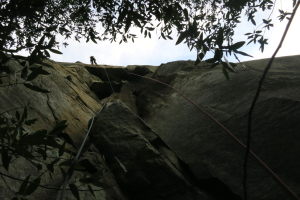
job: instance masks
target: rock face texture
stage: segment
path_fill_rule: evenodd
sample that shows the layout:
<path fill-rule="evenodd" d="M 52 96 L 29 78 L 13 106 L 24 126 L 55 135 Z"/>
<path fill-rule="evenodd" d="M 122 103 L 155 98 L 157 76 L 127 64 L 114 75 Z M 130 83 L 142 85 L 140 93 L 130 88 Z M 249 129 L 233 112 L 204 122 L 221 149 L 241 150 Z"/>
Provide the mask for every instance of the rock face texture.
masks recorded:
<path fill-rule="evenodd" d="M 200 170 L 205 168 L 215 177 L 219 178 L 234 191 L 241 196 L 242 168 L 244 153 L 244 148 L 236 142 L 219 127 L 193 105 L 185 100 L 175 91 L 165 87 L 161 87 L 156 83 L 147 82 L 137 98 L 138 105 L 142 117 L 159 135 L 191 168 L 198 178 L 206 175 Z M 300 123 L 300 72 L 299 67 L 300 57 L 277 58 L 263 85 L 262 92 L 254 112 L 253 120 L 252 148 L 296 193 L 300 194 L 300 177 L 298 171 L 300 163 L 299 157 Z M 195 66 L 190 62 L 175 62 L 161 65 L 153 77 L 167 83 L 191 99 L 198 105 L 202 105 L 203 109 L 211 114 L 233 132 L 241 141 L 245 142 L 245 138 L 247 123 L 247 113 L 264 66 L 268 60 L 259 60 L 245 63 L 246 70 L 235 73 L 229 73 L 231 79 L 227 81 L 220 68 L 208 69 L 209 65 Z M 294 199 L 272 177 L 259 163 L 251 158 L 249 166 L 249 182 L 248 186 L 250 199 Z"/>
<path fill-rule="evenodd" d="M 68 121 L 67 131 L 74 139 L 79 141 L 87 126 L 88 121 L 101 107 L 101 103 L 95 94 L 90 90 L 89 86 L 92 82 L 101 81 L 98 77 L 92 75 L 83 67 L 79 65 L 72 65 L 65 67 L 54 62 L 48 61 L 49 66 L 43 66 L 43 69 L 49 72 L 50 74 L 46 76 L 39 76 L 33 81 L 37 86 L 48 89 L 50 93 L 45 94 L 33 91 L 25 87 L 21 84 L 18 84 L 18 79 L 20 82 L 20 73 L 16 73 L 17 80 L 10 80 L 12 84 L 17 84 L 7 87 L 1 87 L 0 92 L 0 111 L 13 110 L 14 113 L 18 107 L 22 109 L 23 106 L 28 105 L 30 117 L 39 119 L 35 126 L 36 129 L 41 128 L 48 129 L 52 128 L 55 124 L 57 122 L 64 119 Z M 15 67 L 16 71 L 20 71 L 24 67 L 14 60 L 10 60 L 6 65 Z M 3 81 L 9 82 L 4 77 Z M 36 68 L 40 65 L 36 64 Z"/>
<path fill-rule="evenodd" d="M 93 129 L 91 139 L 95 145 L 104 156 L 108 164 L 115 175 L 118 182 L 130 199 L 136 200 L 141 199 L 149 200 L 154 199 L 176 200 L 203 199 L 210 199 L 189 182 L 188 178 L 184 176 L 185 173 L 181 167 L 175 155 L 169 156 L 163 152 L 168 151 L 172 152 L 165 146 L 157 135 L 137 116 L 126 106 L 119 101 L 106 105 L 102 112 L 98 114 Z"/>
<path fill-rule="evenodd" d="M 17 108 L 27 105 L 30 118 L 38 118 L 32 129 L 50 129 L 61 120 L 68 120 L 68 126 L 66 131 L 78 147 L 87 131 L 89 121 L 94 117 L 89 140 L 90 147 L 88 157 L 96 163 L 97 168 L 92 176 L 102 183 L 96 189 L 96 198 L 87 191 L 80 191 L 80 199 L 121 200 L 221 200 L 226 199 L 237 200 L 242 199 L 242 182 L 243 164 L 245 149 L 227 134 L 201 111 L 199 107 L 210 114 L 229 129 L 241 142 L 245 142 L 247 123 L 247 113 L 260 77 L 267 60 L 250 61 L 236 67 L 235 73 L 230 72 L 228 81 L 219 66 L 212 68 L 207 62 L 196 65 L 191 61 L 180 61 L 163 64 L 159 67 L 151 66 L 129 66 L 125 68 L 110 66 L 92 66 L 81 63 L 56 63 L 48 60 L 43 68 L 51 74 L 46 76 L 41 75 L 32 82 L 36 85 L 51 91 L 45 94 L 32 91 L 22 85 L 19 71 L 23 68 L 18 61 L 12 59 L 1 66 L 0 101 L 0 114 L 8 117 L 14 114 Z M 300 197 L 300 151 L 299 147 L 300 133 L 300 55 L 276 59 L 263 85 L 261 95 L 255 109 L 253 120 L 253 129 L 251 149 Z M 296 199 L 262 166 L 251 156 L 248 168 L 248 189 L 249 199 L 280 200 Z M 29 171 L 33 177 L 36 172 L 26 160 L 17 160 L 11 166 L 9 174 L 24 180 Z M 59 188 L 64 181 L 57 168 L 52 175 L 43 180 L 42 184 Z M 30 199 L 56 199 L 58 191 L 40 188 Z M 4 180 L 0 180 L 0 199 L 11 199 Z M 20 187 L 20 181 L 5 178 L 14 191 Z M 76 199 L 68 189 L 64 199 Z M 1 165 L 1 173 L 7 173 Z"/>

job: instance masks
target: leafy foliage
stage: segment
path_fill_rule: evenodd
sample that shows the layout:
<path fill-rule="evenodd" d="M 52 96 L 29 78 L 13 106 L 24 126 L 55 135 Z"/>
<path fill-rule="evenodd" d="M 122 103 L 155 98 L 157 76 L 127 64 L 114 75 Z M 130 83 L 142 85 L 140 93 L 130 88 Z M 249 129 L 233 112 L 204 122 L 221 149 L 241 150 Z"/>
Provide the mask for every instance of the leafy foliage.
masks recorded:
<path fill-rule="evenodd" d="M 11 186 L 7 185 L 9 191 L 16 196 L 12 199 L 26 199 L 40 187 L 49 188 L 40 184 L 45 176 L 52 177 L 54 173 L 57 175 L 57 169 L 60 169 L 62 176 L 68 176 L 65 172 L 65 168 L 72 168 L 73 175 L 77 172 L 85 172 L 79 176 L 77 173 L 77 181 L 70 183 L 68 188 L 77 199 L 79 199 L 79 188 L 86 186 L 86 191 L 90 191 L 94 197 L 94 188 L 101 186 L 98 176 L 95 176 L 95 173 L 99 173 L 97 167 L 87 158 L 83 156 L 74 167 L 73 159 L 75 155 L 76 147 L 70 136 L 64 131 L 67 126 L 67 121 L 59 121 L 54 128 L 48 131 L 43 129 L 34 131 L 31 127 L 37 120 L 28 117 L 28 108 L 25 106 L 21 113 L 19 108 L 15 110 L 9 110 L 5 111 L 0 114 L 0 147 L 1 163 L 7 174 L 0 172 L 1 175 L 21 182 L 19 188 L 16 192 L 10 188 Z M 35 92 L 45 93 L 49 93 L 49 91 L 36 85 L 35 79 L 40 76 L 46 76 L 50 74 L 44 67 L 43 57 L 36 57 L 35 61 L 18 56 L 9 55 L 2 53 L 0 61 L 1 69 L 8 73 L 15 73 L 17 76 L 14 83 L 7 85 L 0 85 L 0 87 L 7 87 L 21 84 L 25 87 Z M 7 175 L 12 164 L 21 158 L 34 168 L 39 173 L 32 175 L 29 171 L 27 176 L 24 180 Z M 21 70 L 11 72 L 9 67 L 18 64 Z M 53 187 L 50 189 L 60 190 L 60 188 Z M 18 63 L 8 63 L 11 60 Z M 11 114 L 15 111 L 14 115 Z"/>
<path fill-rule="evenodd" d="M 67 122 L 65 121 L 58 122 L 52 130 L 48 131 L 43 129 L 35 131 L 29 131 L 29 127 L 35 123 L 37 119 L 32 119 L 28 118 L 28 113 L 26 106 L 21 113 L 16 109 L 14 117 L 4 117 L 2 113 L 0 116 L 0 131 L 1 147 L 0 151 L 1 155 L 1 162 L 6 171 L 9 171 L 10 165 L 18 159 L 23 158 L 35 168 L 39 173 L 33 177 L 29 174 L 22 182 L 19 187 L 18 191 L 15 191 L 16 199 L 20 198 L 24 199 L 36 191 L 40 185 L 45 175 L 52 176 L 56 169 L 60 169 L 64 177 L 65 175 L 64 169 L 67 167 L 73 167 L 73 158 L 76 153 L 76 147 L 71 139 L 64 131 L 67 126 Z M 97 166 L 87 157 L 83 156 L 75 166 L 73 171 L 84 172 L 78 179 L 81 184 L 79 185 L 86 185 L 89 191 L 94 195 L 94 191 L 91 186 L 93 185 L 98 187 L 102 185 L 98 176 L 94 174 L 99 174 Z M 69 188 L 74 196 L 79 200 L 79 187 L 76 182 L 74 182 L 69 184 Z"/>
<path fill-rule="evenodd" d="M 248 19 L 255 27 L 257 23 L 255 18 L 258 13 L 272 10 L 274 6 L 274 0 L 178 0 L 147 0 L 143 1 L 131 0 L 122 0 L 118 1 L 104 0 L 10 0 L 6 1 L 1 1 L 0 32 L 0 50 L 4 52 L 16 52 L 25 49 L 31 52 L 31 61 L 38 57 L 50 57 L 49 51 L 60 54 L 61 52 L 54 48 L 59 46 L 55 36 L 60 35 L 67 39 L 73 37 L 78 41 L 82 38 L 85 38 L 87 42 L 91 40 L 95 43 L 100 40 L 109 40 L 112 42 L 126 42 L 131 39 L 133 42 L 137 35 L 132 32 L 133 28 L 137 28 L 144 37 L 151 37 L 153 31 L 157 31 L 162 39 L 174 39 L 170 36 L 175 30 L 178 34 L 176 45 L 185 42 L 190 49 L 196 49 L 198 53 L 197 59 L 201 60 L 211 50 L 214 54 L 213 58 L 214 62 L 220 62 L 224 54 L 236 54 L 248 56 L 246 52 L 238 51 L 233 40 L 234 30 L 240 22 L 242 14 L 245 14 Z M 258 41 L 261 46 L 262 52 L 267 41 L 262 35 L 249 35 L 249 43 Z M 273 25 L 271 19 L 262 19 L 265 26 L 261 29 L 270 29 Z M 287 17 L 291 14 L 281 10 L 280 20 Z M 296 1 L 291 1 L 294 6 Z M 256 30 L 256 33 L 263 30 Z M 63 45 L 68 45 L 64 41 Z"/>

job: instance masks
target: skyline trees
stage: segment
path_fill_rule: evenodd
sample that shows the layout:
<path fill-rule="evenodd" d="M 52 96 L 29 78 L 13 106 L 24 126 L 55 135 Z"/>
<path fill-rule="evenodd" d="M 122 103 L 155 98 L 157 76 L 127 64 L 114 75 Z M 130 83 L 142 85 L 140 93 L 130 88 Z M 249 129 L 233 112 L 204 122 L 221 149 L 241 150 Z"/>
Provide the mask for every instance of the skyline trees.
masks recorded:
<path fill-rule="evenodd" d="M 268 18 L 256 22 L 256 16 L 263 12 L 271 12 L 274 7 L 274 0 L 195 0 L 179 0 L 175 1 L 167 0 L 121 0 L 117 1 L 107 0 L 12 0 L 0 2 L 1 11 L 0 22 L 0 51 L 6 53 L 16 53 L 22 50 L 30 51 L 31 56 L 50 57 L 49 52 L 61 54 L 57 49 L 59 45 L 57 38 L 58 34 L 67 40 L 62 45 L 67 45 L 68 39 L 73 38 L 79 42 L 82 37 L 87 42 L 91 40 L 95 43 L 105 40 L 118 43 L 132 41 L 138 37 L 144 37 L 151 38 L 154 31 L 158 32 L 160 38 L 168 40 L 175 39 L 177 44 L 184 42 L 189 48 L 198 52 L 196 60 L 201 61 L 208 52 L 213 52 L 213 57 L 209 61 L 213 63 L 221 62 L 224 54 L 236 55 L 251 56 L 239 50 L 247 41 L 233 41 L 236 26 L 240 23 L 241 17 L 245 15 L 254 27 L 259 24 L 253 33 L 245 33 L 248 37 L 248 43 L 258 43 L 262 52 L 269 39 L 264 37 L 263 30 L 273 28 L 272 19 Z M 282 20 L 290 16 L 289 12 L 281 11 L 280 17 Z M 140 30 L 140 36 L 132 32 L 133 28 Z M 178 34 L 177 39 L 170 36 L 174 31 Z M 295 5 L 296 1 L 292 0 L 288 2 Z"/>

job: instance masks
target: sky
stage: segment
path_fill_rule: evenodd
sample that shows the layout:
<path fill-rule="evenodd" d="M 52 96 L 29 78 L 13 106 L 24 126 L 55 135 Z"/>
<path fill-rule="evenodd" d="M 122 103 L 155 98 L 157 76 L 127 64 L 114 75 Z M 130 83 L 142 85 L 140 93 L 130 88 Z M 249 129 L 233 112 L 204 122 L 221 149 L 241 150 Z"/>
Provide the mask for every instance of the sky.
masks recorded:
<path fill-rule="evenodd" d="M 98 64 L 115 65 L 127 66 L 128 65 L 158 65 L 169 62 L 180 60 L 196 60 L 196 51 L 190 51 L 184 42 L 176 46 L 176 35 L 174 35 L 175 40 L 168 40 L 158 39 L 158 37 L 153 34 L 152 39 L 141 36 L 136 39 L 134 43 L 130 42 L 120 44 L 107 41 L 102 41 L 97 44 L 92 42 L 86 43 L 83 41 L 79 43 L 69 39 L 69 46 L 65 47 L 60 47 L 60 51 L 63 53 L 62 55 L 52 54 L 51 59 L 56 61 L 69 62 L 74 62 L 79 61 L 85 63 L 89 63 L 89 57 L 93 55 L 96 59 Z M 271 57 L 279 42 L 286 26 L 287 20 L 281 22 L 277 19 L 278 13 L 278 9 L 291 10 L 291 1 L 283 0 L 277 0 L 275 9 L 272 17 L 275 21 L 273 28 L 265 33 L 265 37 L 269 39 L 268 43 L 263 53 L 259 50 L 259 46 L 250 45 L 239 49 L 253 56 L 252 58 L 241 56 L 239 60 L 244 61 Z M 300 25 L 300 10 L 298 9 L 287 36 L 277 56 L 300 55 Z M 238 28 L 237 27 L 235 41 L 245 41 L 246 37 L 244 33 L 253 31 L 254 27 L 245 19 Z M 265 17 L 263 13 L 256 19 L 257 23 L 263 17 Z M 227 59 L 231 61 L 236 61 L 231 58 Z"/>

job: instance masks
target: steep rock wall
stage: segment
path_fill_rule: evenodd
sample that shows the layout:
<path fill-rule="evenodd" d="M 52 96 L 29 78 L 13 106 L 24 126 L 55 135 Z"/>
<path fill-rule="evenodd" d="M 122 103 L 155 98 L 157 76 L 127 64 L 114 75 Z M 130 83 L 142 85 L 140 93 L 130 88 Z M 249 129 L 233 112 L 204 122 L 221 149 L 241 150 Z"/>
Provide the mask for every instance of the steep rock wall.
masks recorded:
<path fill-rule="evenodd" d="M 218 177 L 234 191 L 242 195 L 242 169 L 245 149 L 236 142 L 204 114 L 174 90 L 148 80 L 136 99 L 140 114 L 144 119 L 162 138 L 192 169 L 198 178 L 205 177 L 209 172 L 214 177 Z M 293 190 L 300 194 L 300 179 L 298 171 L 300 163 L 298 158 L 300 155 L 298 142 L 300 138 L 299 131 L 300 107 L 300 56 L 276 58 L 273 66 L 263 85 L 262 92 L 254 113 L 252 148 Z M 236 73 L 229 73 L 230 81 L 226 79 L 220 67 L 212 68 L 207 64 L 203 63 L 195 67 L 192 62 L 174 62 L 161 65 L 153 77 L 169 84 L 199 105 L 231 130 L 241 141 L 245 142 L 247 120 L 247 113 L 261 74 L 268 60 L 259 60 L 245 63 L 246 69 L 240 70 Z M 249 193 L 250 199 L 293 199 L 283 187 L 275 181 L 269 173 L 251 157 L 249 167 Z"/>
<path fill-rule="evenodd" d="M 175 91 L 163 85 L 147 78 L 157 79 L 174 87 L 203 108 L 231 130 L 241 141 L 245 142 L 246 115 L 258 81 L 267 60 L 245 62 L 246 68 L 239 66 L 236 73 L 230 73 L 230 81 L 226 79 L 220 67 L 212 68 L 206 62 L 195 66 L 192 61 L 180 61 L 164 64 L 157 68 L 153 66 L 130 66 L 126 68 L 110 66 L 92 66 L 79 63 L 56 63 L 52 61 L 46 61 L 47 65 L 43 66 L 51 75 L 41 76 L 34 80 L 34 84 L 50 90 L 49 94 L 42 94 L 31 91 L 15 81 L 20 79 L 18 72 L 16 77 L 7 77 L 3 70 L 2 85 L 13 83 L 13 86 L 0 88 L 0 111 L 7 116 L 14 115 L 15 109 L 28 104 L 30 117 L 35 117 L 40 120 L 31 128 L 36 129 L 50 129 L 60 120 L 68 120 L 67 132 L 78 146 L 86 132 L 89 120 L 97 114 L 91 142 L 96 149 L 90 156 L 97 161 L 100 173 L 95 174 L 104 185 L 96 195 L 96 199 L 112 200 L 141 199 L 144 194 L 149 199 L 212 199 L 216 200 L 227 199 L 241 199 L 242 193 L 241 183 L 244 149 L 227 135 L 194 106 Z M 300 166 L 298 158 L 300 154 L 298 146 L 299 137 L 300 95 L 300 73 L 299 68 L 300 56 L 277 58 L 263 86 L 263 91 L 256 108 L 254 117 L 253 150 L 299 195 L 300 178 L 297 172 Z M 249 171 L 249 189 L 250 199 L 294 199 L 254 160 L 250 158 Z M 29 170 L 34 175 L 34 169 L 27 168 L 28 164 L 22 160 L 12 165 L 11 174 L 24 179 Z M 33 199 L 55 199 L 57 191 L 39 190 Z M 59 187 L 62 183 L 62 178 L 56 171 L 55 179 L 47 178 L 44 183 Z M 17 71 L 23 67 L 17 62 L 12 60 L 5 64 Z M 9 199 L 3 189 L 5 183 L 1 183 L 0 196 Z M 106 72 L 110 77 L 115 93 L 111 91 Z M 82 198 L 87 199 L 92 197 L 87 193 L 81 193 Z M 74 199 L 69 190 L 66 199 Z M 106 102 L 110 102 L 108 107 L 102 110 Z M 19 165 L 25 165 L 20 171 Z"/>

